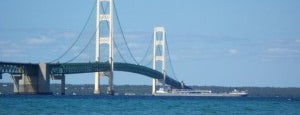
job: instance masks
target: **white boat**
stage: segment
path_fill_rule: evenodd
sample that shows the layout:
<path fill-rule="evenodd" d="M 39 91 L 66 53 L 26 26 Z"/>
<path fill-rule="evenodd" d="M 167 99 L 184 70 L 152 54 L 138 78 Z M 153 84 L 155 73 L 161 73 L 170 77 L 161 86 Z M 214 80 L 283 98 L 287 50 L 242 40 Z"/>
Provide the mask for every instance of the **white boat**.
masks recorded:
<path fill-rule="evenodd" d="M 74 91 L 72 94 L 73 95 L 77 95 Z"/>
<path fill-rule="evenodd" d="M 170 91 L 163 89 L 165 88 L 161 88 L 152 95 L 157 96 L 195 96 L 212 97 L 243 97 L 248 95 L 247 91 L 239 91 L 235 89 L 234 90 L 230 92 L 218 93 L 214 93 L 210 90 L 198 90 L 182 89 L 174 89 Z"/>

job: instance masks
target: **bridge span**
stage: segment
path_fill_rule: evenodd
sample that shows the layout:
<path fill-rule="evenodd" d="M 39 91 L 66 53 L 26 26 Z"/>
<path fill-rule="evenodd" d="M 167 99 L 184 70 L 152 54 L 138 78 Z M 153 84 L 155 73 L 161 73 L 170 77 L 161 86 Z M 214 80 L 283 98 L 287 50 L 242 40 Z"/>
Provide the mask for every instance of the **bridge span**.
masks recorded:
<path fill-rule="evenodd" d="M 50 78 L 54 79 L 58 79 L 62 81 L 62 93 L 64 93 L 64 89 L 65 77 L 66 74 L 73 74 L 86 73 L 101 72 L 110 71 L 110 64 L 105 62 L 99 62 L 77 63 L 45 63 L 41 64 L 23 63 L 4 62 L 0 62 L 0 78 L 2 78 L 2 74 L 6 73 L 10 74 L 13 80 L 14 84 L 14 92 L 21 94 L 51 94 L 50 87 Z M 132 64 L 128 63 L 114 62 L 114 71 L 120 71 L 129 72 L 139 74 L 152 78 L 162 80 L 164 79 L 164 74 L 156 70 L 140 65 Z M 185 85 L 180 82 L 173 79 L 170 76 L 166 75 L 165 79 L 165 83 L 169 85 L 174 88 L 180 89 L 182 88 L 187 89 L 191 88 Z"/>
<path fill-rule="evenodd" d="M 10 74 L 14 84 L 14 93 L 33 94 L 46 94 L 50 93 L 50 79 L 61 80 L 62 88 L 61 86 L 62 94 L 64 94 L 65 75 L 69 74 L 90 73 L 95 72 L 95 83 L 94 94 L 99 94 L 100 92 L 99 88 L 101 76 L 108 76 L 108 94 L 113 94 L 113 85 L 114 71 L 121 71 L 134 73 L 144 75 L 152 78 L 152 94 L 156 93 L 156 82 L 161 80 L 163 86 L 167 84 L 174 88 L 190 88 L 182 83 L 173 79 L 166 74 L 167 60 L 170 61 L 170 66 L 173 73 L 174 73 L 166 39 L 166 31 L 164 27 L 155 27 L 153 34 L 153 42 L 149 42 L 149 46 L 141 62 L 146 58 L 146 56 L 150 51 L 150 44 L 153 43 L 153 48 L 152 69 L 141 65 L 136 65 L 139 63 L 132 54 L 127 42 L 117 14 L 114 2 L 114 0 L 96 0 L 96 6 L 91 9 L 91 13 L 95 7 L 96 13 L 96 25 L 95 31 L 89 40 L 88 44 L 80 52 L 80 53 L 67 62 L 71 62 L 81 55 L 95 36 L 95 52 L 95 62 L 83 63 L 50 63 L 59 61 L 63 57 L 71 50 L 81 37 L 82 32 L 84 32 L 92 15 L 90 14 L 85 25 L 71 46 L 60 56 L 49 63 L 31 64 L 33 63 L 22 63 L 0 62 L 0 79 L 2 78 L 2 74 L 6 73 Z M 121 30 L 122 37 L 129 53 L 131 57 L 136 64 L 114 62 L 114 50 L 117 49 L 116 53 L 120 55 L 124 62 L 126 61 L 120 52 L 114 39 L 114 16 L 117 16 L 116 20 Z M 105 51 L 99 50 L 104 46 L 108 46 Z M 104 24 L 108 26 L 99 26 Z M 108 55 L 99 55 L 103 53 Z M 108 62 L 101 62 L 101 60 L 106 61 Z M 106 4 L 104 8 L 102 4 Z M 105 72 L 103 74 L 98 72 Z M 161 69 L 158 72 L 157 69 Z M 156 63 L 160 62 L 160 64 Z M 110 10 L 103 10 L 108 9 Z M 107 59 L 109 60 L 102 60 Z"/>

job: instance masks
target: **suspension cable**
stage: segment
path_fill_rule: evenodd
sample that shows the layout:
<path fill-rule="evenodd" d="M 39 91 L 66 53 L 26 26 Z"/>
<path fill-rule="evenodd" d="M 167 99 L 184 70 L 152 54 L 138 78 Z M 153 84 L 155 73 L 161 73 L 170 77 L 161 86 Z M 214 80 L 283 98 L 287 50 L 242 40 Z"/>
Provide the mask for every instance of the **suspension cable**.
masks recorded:
<path fill-rule="evenodd" d="M 150 61 L 148 62 L 144 66 L 148 67 L 152 63 L 153 63 L 153 56 L 152 55 L 154 54 L 150 53 L 151 58 Z M 150 42 L 149 42 L 148 49 L 147 49 L 147 52 L 151 51 L 149 49 L 150 49 L 151 45 L 153 43 L 153 40 L 152 39 L 150 39 Z M 146 57 L 148 53 L 145 53 L 144 57 L 143 58 L 140 62 L 140 64 L 142 63 L 143 59 L 146 59 Z M 153 34 L 152 34 L 152 38 L 153 38 Z M 149 50 L 149 51 L 148 51 Z"/>
<path fill-rule="evenodd" d="M 90 19 L 91 19 L 91 17 L 96 5 L 93 5 L 93 6 L 85 23 L 82 29 L 78 35 L 76 39 L 71 45 L 62 55 L 55 59 L 49 62 L 52 63 L 59 60 L 67 54 L 75 45 L 79 40 L 81 37 L 83 33 L 83 32 L 86 28 Z"/>
<path fill-rule="evenodd" d="M 85 46 L 80 52 L 80 53 L 73 58 L 67 61 L 66 63 L 68 63 L 73 61 L 77 58 L 84 52 L 91 42 L 94 37 L 95 37 L 96 31 L 99 31 L 99 27 L 98 26 L 96 30 L 91 37 L 88 42 Z M 103 6 L 101 3 L 102 9 L 105 13 L 107 9 L 108 8 L 104 9 L 103 10 Z M 117 48 L 117 50 L 118 50 L 118 49 Z M 123 59 L 124 59 L 124 58 L 123 57 Z"/>
<path fill-rule="evenodd" d="M 145 65 L 143 66 L 147 66 L 146 67 L 150 65 L 153 61 L 153 57 L 152 57 L 149 62 Z"/>
<path fill-rule="evenodd" d="M 172 62 L 169 50 L 168 45 L 167 39 L 165 39 L 166 43 L 166 47 L 168 55 L 169 63 L 170 61 L 171 70 L 174 75 L 174 78 L 178 81 L 176 76 Z M 167 35 L 167 34 L 166 33 L 166 35 Z"/>
<path fill-rule="evenodd" d="M 126 39 L 124 34 L 123 29 L 121 25 L 121 24 L 118 14 L 115 4 L 114 2 L 113 4 L 114 8 L 117 19 L 117 21 L 121 31 L 122 37 L 125 42 L 126 47 L 129 52 L 130 55 L 132 59 L 133 59 L 136 64 L 140 64 L 138 62 L 133 55 L 129 47 Z"/>
<path fill-rule="evenodd" d="M 149 43 L 148 41 L 148 47 L 143 57 L 140 61 L 139 64 L 140 64 L 146 59 L 147 55 L 150 50 L 151 45 L 153 42 L 152 43 L 153 40 L 151 38 Z"/>
<path fill-rule="evenodd" d="M 95 37 L 96 31 L 98 31 L 98 29 L 96 29 L 96 30 L 91 37 L 88 42 L 82 50 L 74 57 L 66 62 L 64 63 L 69 63 L 73 61 L 79 57 L 86 49 L 89 45 L 94 37 Z"/>
<path fill-rule="evenodd" d="M 123 61 L 126 63 L 128 63 L 126 61 L 119 50 L 119 49 L 115 41 L 113 41 L 118 53 Z"/>
<path fill-rule="evenodd" d="M 101 2 L 101 9 L 105 15 L 107 10 L 108 10 L 108 6 L 106 4 L 105 10 L 103 4 Z"/>

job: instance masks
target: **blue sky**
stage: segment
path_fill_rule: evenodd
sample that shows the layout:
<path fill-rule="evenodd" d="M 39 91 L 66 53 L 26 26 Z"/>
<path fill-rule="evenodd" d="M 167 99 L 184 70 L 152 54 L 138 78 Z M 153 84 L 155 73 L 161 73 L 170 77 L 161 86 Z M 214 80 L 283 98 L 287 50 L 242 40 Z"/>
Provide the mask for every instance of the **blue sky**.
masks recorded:
<path fill-rule="evenodd" d="M 122 26 L 130 48 L 137 59 L 141 59 L 152 36 L 154 26 L 164 26 L 167 31 L 167 37 L 170 51 L 177 77 L 180 80 L 184 80 L 186 84 L 191 85 L 243 86 L 299 87 L 300 75 L 300 0 L 254 0 L 249 1 L 239 0 L 189 0 L 185 1 L 173 0 L 115 0 Z M 58 57 L 71 45 L 82 28 L 92 7 L 96 0 L 28 0 L 24 1 L 16 0 L 0 0 L 0 61 L 32 62 L 36 63 L 41 62 L 48 62 Z M 143 76 L 129 73 L 116 72 L 115 84 L 142 84 L 151 85 L 151 79 Z M 78 53 L 86 44 L 95 28 L 95 15 L 89 20 L 87 28 L 79 42 L 66 57 L 60 60 L 62 62 L 66 61 Z M 83 84 L 86 83 L 93 84 L 93 74 L 83 74 L 79 75 L 69 75 L 67 78 L 67 83 Z M 94 61 L 94 40 L 82 55 L 75 61 L 79 62 Z M 125 49 L 124 42 L 120 37 L 120 30 L 115 23 L 116 41 L 119 45 L 120 49 Z M 126 50 L 120 51 L 127 59 L 131 59 Z M 4 77 L 0 82 L 11 82 L 8 77 Z M 117 54 L 115 60 L 120 60 Z"/>

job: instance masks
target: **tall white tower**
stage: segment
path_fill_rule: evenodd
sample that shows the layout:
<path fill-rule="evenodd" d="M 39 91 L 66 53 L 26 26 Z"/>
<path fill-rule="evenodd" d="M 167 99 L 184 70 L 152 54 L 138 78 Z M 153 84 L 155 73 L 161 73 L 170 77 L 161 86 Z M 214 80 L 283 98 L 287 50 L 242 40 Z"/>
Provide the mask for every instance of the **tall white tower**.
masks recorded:
<path fill-rule="evenodd" d="M 114 63 L 113 65 L 114 54 L 113 50 L 114 48 L 113 43 L 114 45 L 113 36 L 113 31 L 114 33 L 113 24 L 113 6 L 113 0 L 97 0 L 96 23 L 96 30 L 97 28 L 96 35 L 96 62 L 100 62 L 100 55 L 100 51 L 101 45 L 108 45 L 109 49 L 108 53 L 108 62 L 110 65 L 111 66 L 109 71 L 103 72 L 96 72 L 95 75 L 95 85 L 94 94 L 100 94 L 100 80 L 101 76 L 107 76 L 109 79 L 107 91 L 108 94 L 112 95 L 114 94 L 113 89 L 113 69 Z M 101 34 L 100 31 L 104 29 L 105 26 L 108 26 L 108 32 L 104 34 Z M 107 10 L 106 8 L 103 8 L 103 6 L 107 6 Z M 101 53 L 105 53 L 103 52 L 101 52 Z"/>
<path fill-rule="evenodd" d="M 162 82 L 164 87 L 165 83 L 165 76 L 166 72 L 165 67 L 166 69 L 165 63 L 166 65 L 165 60 L 166 60 L 165 55 L 165 39 L 166 35 L 165 32 L 165 28 L 163 27 L 156 27 L 155 26 L 153 35 L 154 43 L 153 48 L 154 46 L 153 53 L 153 69 L 156 70 L 156 64 L 157 66 L 156 62 L 159 61 L 161 61 L 161 72 L 162 72 L 164 77 Z M 153 95 L 156 91 L 156 84 L 158 80 L 157 79 L 153 79 L 152 82 L 152 93 Z M 159 48 L 160 46 L 162 51 L 159 50 Z M 160 51 L 160 53 L 157 52 Z"/>

